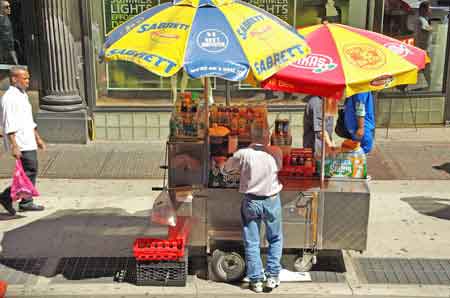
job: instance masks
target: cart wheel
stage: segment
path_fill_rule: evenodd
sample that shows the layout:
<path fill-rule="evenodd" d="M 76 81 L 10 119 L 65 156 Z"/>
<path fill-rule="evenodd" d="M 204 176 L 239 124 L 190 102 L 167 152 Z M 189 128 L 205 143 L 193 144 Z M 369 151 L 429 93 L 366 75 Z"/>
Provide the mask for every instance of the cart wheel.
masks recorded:
<path fill-rule="evenodd" d="M 225 252 L 218 250 L 214 250 L 211 261 L 211 268 L 219 281 L 227 282 L 240 281 L 243 277 L 245 273 L 245 261 L 239 253 L 233 252 Z"/>
<path fill-rule="evenodd" d="M 295 260 L 294 267 L 295 271 L 300 272 L 308 272 L 311 270 L 314 263 L 314 259 L 315 257 L 313 254 L 309 253 L 304 253 L 303 256 L 299 257 Z"/>

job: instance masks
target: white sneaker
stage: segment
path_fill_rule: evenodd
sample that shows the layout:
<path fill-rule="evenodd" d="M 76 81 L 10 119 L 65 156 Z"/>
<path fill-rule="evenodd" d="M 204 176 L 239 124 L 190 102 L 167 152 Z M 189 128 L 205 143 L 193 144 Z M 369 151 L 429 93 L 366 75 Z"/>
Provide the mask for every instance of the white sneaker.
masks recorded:
<path fill-rule="evenodd" d="M 265 287 L 271 290 L 272 290 L 276 288 L 280 285 L 280 281 L 279 277 L 268 277 L 266 282 Z"/>
<path fill-rule="evenodd" d="M 250 283 L 250 290 L 251 290 L 256 293 L 262 293 L 263 291 L 263 283 L 259 281 L 260 282 Z"/>
<path fill-rule="evenodd" d="M 250 283 L 250 280 L 248 276 L 246 276 L 242 279 L 242 283 Z M 267 278 L 263 270 L 263 282 L 266 282 Z"/>

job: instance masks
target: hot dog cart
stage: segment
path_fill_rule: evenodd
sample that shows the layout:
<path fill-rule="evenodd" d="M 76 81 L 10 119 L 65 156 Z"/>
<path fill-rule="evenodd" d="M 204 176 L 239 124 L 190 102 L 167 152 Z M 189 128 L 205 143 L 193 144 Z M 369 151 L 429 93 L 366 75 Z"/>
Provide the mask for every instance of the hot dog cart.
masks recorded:
<path fill-rule="evenodd" d="M 267 133 L 267 109 L 263 106 L 244 105 L 227 107 L 211 107 L 209 111 L 200 107 L 187 107 L 183 103 L 177 106 L 171 119 L 171 136 L 167 142 L 168 180 L 167 187 L 177 215 L 189 218 L 192 223 L 189 238 L 189 256 L 208 256 L 209 278 L 221 281 L 232 281 L 241 278 L 245 271 L 242 244 L 240 210 L 242 195 L 238 191 L 239 175 L 226 175 L 219 170 L 232 151 L 248 146 L 252 141 L 252 134 Z M 298 166 L 299 171 L 279 173 L 283 188 L 281 195 L 282 206 L 284 249 L 298 253 L 294 266 L 297 271 L 308 271 L 316 260 L 317 252 L 321 250 L 351 250 L 362 251 L 366 250 L 370 195 L 368 184 L 365 179 L 334 178 L 326 178 L 323 183 L 310 169 L 307 160 L 310 156 L 305 156 L 303 163 L 304 167 Z M 239 117 L 243 117 L 250 121 L 259 121 L 257 125 L 252 123 L 245 128 Z M 194 119 L 200 119 L 206 123 L 196 123 L 197 127 L 192 129 Z M 289 163 L 289 157 L 283 160 L 283 164 Z M 227 126 L 228 122 L 229 131 L 219 129 Z M 263 249 L 267 245 L 262 241 Z M 264 227 L 261 232 L 264 237 Z M 239 119 L 235 120 L 233 114 Z"/>

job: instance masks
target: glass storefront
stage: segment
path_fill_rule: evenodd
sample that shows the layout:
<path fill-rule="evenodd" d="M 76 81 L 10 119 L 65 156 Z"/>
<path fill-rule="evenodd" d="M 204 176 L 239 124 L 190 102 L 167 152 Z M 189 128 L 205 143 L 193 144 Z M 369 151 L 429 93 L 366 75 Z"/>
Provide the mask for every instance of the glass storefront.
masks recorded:
<path fill-rule="evenodd" d="M 418 82 L 416 85 L 408 86 L 406 90 L 419 95 L 424 92 L 436 92 L 443 93 L 445 85 L 444 78 L 446 60 L 447 44 L 449 3 L 445 1 L 430 1 L 431 7 L 429 14 L 426 14 L 425 18 L 432 29 L 428 32 L 423 29 L 419 19 L 419 6 L 422 1 L 414 0 L 384 0 L 384 11 L 382 27 L 382 33 L 404 41 L 408 43 L 422 48 L 427 51 L 432 61 L 425 70 L 419 74 Z M 398 89 L 393 89 L 386 92 L 399 92 Z"/>
<path fill-rule="evenodd" d="M 23 31 L 21 17 L 21 4 L 17 1 L 6 1 L 2 0 L 0 3 L 0 64 L 12 65 L 15 64 L 24 64 L 23 45 Z"/>
<path fill-rule="evenodd" d="M 142 107 L 170 106 L 172 102 L 171 79 L 157 76 L 131 63 L 125 62 L 100 63 L 95 59 L 97 79 L 97 98 L 96 103 L 97 107 L 114 106 Z M 325 19 L 358 27 L 365 28 L 368 4 L 367 0 L 247 0 L 248 2 L 265 10 L 277 16 L 288 23 L 298 28 L 321 23 Z M 160 4 L 166 0 L 102 0 L 100 6 L 98 1 L 91 1 L 93 38 L 96 49 L 95 53 L 97 56 L 107 33 L 131 17 L 150 7 Z M 279 105 L 295 105 L 303 103 L 294 96 L 280 92 L 273 92 L 262 90 L 240 82 L 232 82 L 231 87 L 231 96 L 232 102 L 239 102 L 250 99 L 259 100 L 270 99 L 270 104 Z M 196 92 L 202 92 L 202 80 L 189 79 L 178 73 L 177 87 Z M 225 102 L 225 81 L 221 79 L 212 79 L 213 97 L 216 102 Z"/>
<path fill-rule="evenodd" d="M 24 0 L 1 0 L 0 5 L 0 90 L 5 90 L 9 87 L 8 73 L 8 69 L 13 65 L 19 64 L 28 68 L 31 76 L 30 89 L 35 90 L 39 90 L 40 81 L 39 56 L 39 52 L 37 40 L 37 33 L 36 18 L 33 14 L 36 8 L 35 0 L 29 3 Z"/>

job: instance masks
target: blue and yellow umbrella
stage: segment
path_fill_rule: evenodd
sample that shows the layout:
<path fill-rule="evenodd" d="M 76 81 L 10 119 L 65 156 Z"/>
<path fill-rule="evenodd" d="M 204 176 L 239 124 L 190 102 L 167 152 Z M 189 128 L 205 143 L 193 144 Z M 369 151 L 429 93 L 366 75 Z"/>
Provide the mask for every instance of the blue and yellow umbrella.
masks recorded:
<path fill-rule="evenodd" d="M 251 73 L 259 81 L 266 79 L 284 67 L 306 56 L 310 50 L 302 36 L 297 33 L 295 29 L 288 24 L 263 10 L 242 1 L 224 0 L 175 0 L 149 9 L 134 17 L 111 32 L 106 39 L 101 55 L 106 61 L 123 60 L 132 62 L 160 76 L 167 77 L 174 75 L 183 67 L 191 78 L 218 77 L 233 81 L 243 80 Z"/>

